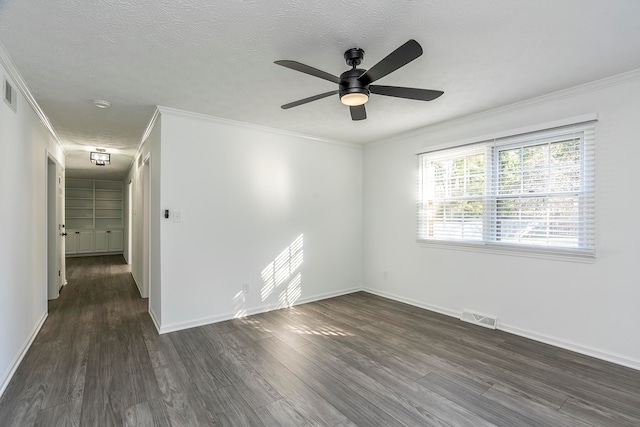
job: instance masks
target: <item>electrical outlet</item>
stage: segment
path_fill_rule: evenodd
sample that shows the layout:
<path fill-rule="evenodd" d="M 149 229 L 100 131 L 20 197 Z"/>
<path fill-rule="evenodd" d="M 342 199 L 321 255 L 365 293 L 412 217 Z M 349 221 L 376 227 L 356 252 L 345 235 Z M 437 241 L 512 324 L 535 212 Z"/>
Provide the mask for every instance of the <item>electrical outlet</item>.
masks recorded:
<path fill-rule="evenodd" d="M 244 293 L 249 293 L 250 287 L 249 283 L 244 283 L 242 284 L 243 290 Z"/>
<path fill-rule="evenodd" d="M 384 271 L 383 274 L 383 279 L 386 279 L 384 280 L 388 279 L 388 271 Z"/>

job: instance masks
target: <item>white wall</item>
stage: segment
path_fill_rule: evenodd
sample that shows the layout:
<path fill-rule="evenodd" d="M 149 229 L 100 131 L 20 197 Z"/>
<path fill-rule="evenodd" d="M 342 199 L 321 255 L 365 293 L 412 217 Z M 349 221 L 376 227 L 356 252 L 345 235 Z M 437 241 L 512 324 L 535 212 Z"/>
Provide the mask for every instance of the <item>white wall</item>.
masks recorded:
<path fill-rule="evenodd" d="M 635 72 L 550 95 L 509 107 L 430 127 L 401 138 L 365 146 L 364 154 L 364 286 L 374 292 L 456 316 L 465 308 L 499 316 L 500 328 L 640 369 L 640 343 L 637 314 L 640 292 L 639 252 L 637 248 L 640 234 L 637 163 L 640 155 L 640 72 Z M 465 251 L 422 247 L 415 243 L 417 162 L 415 154 L 422 148 L 595 112 L 600 119 L 596 127 L 596 151 L 597 261 L 587 264 Z M 387 281 L 383 277 L 383 271 L 390 272 Z"/>
<path fill-rule="evenodd" d="M 2 203 L 0 211 L 0 222 L 3 226 L 0 241 L 0 394 L 3 392 L 18 364 L 47 315 L 47 197 L 46 186 L 47 164 L 47 150 L 64 166 L 64 154 L 52 135 L 46 129 L 21 92 L 15 78 L 17 74 L 4 50 L 0 45 L 0 82 L 5 75 L 18 93 L 17 113 L 13 112 L 4 101 L 0 99 L 0 199 Z M 11 66 L 12 74 L 7 71 Z"/>
<path fill-rule="evenodd" d="M 163 209 L 181 212 L 182 220 L 179 224 L 171 219 L 161 219 L 162 331 L 179 329 L 351 291 L 362 286 L 362 148 L 315 140 L 271 130 L 161 108 L 162 116 L 161 132 L 162 158 L 161 206 L 157 213 L 159 218 Z M 304 262 L 269 294 L 260 273 L 302 234 Z M 240 293 L 244 282 L 251 287 L 247 294 Z"/>

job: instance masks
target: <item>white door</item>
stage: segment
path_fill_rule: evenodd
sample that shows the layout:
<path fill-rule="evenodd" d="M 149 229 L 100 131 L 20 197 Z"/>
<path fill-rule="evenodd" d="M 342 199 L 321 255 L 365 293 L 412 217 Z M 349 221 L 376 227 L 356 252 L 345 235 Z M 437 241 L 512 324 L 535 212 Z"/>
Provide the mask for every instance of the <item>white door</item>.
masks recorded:
<path fill-rule="evenodd" d="M 53 299 L 58 298 L 60 288 L 66 283 L 65 274 L 65 245 L 64 241 L 66 233 L 63 222 L 64 214 L 64 194 L 63 171 L 62 167 L 47 152 L 46 156 L 47 168 L 46 185 L 47 203 L 47 299 Z"/>
<path fill-rule="evenodd" d="M 66 284 L 66 263 L 65 254 L 66 238 L 67 234 L 64 223 L 64 211 L 65 207 L 64 202 L 64 182 L 63 171 L 61 167 L 57 165 L 58 178 L 57 203 L 56 215 L 57 217 L 58 231 L 57 235 L 58 239 L 58 247 L 57 254 L 58 252 L 59 289 Z"/>

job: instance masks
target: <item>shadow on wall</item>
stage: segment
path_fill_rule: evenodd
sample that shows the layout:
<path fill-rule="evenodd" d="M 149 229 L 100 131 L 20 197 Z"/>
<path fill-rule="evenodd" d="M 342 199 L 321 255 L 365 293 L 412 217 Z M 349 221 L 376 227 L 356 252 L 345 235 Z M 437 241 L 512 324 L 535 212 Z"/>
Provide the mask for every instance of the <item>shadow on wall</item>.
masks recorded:
<path fill-rule="evenodd" d="M 301 234 L 263 269 L 261 273 L 262 284 L 260 293 L 262 302 L 268 310 L 284 308 L 292 306 L 302 296 L 302 275 L 299 269 L 304 260 L 303 253 L 303 234 Z M 245 308 L 246 300 L 246 295 L 242 290 L 234 296 L 234 317 L 238 318 L 246 316 L 247 312 Z"/>

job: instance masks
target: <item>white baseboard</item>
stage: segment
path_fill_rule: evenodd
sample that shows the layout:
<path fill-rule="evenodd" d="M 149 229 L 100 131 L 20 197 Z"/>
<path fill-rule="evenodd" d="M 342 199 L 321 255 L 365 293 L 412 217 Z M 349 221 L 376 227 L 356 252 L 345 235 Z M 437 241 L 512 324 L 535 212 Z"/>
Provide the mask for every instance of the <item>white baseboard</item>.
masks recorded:
<path fill-rule="evenodd" d="M 640 360 L 635 359 L 609 352 L 581 345 L 576 343 L 527 330 L 513 326 L 499 323 L 498 329 L 512 334 L 520 336 L 568 350 L 588 356 L 637 370 L 640 370 Z"/>
<path fill-rule="evenodd" d="M 460 310 L 460 312 L 442 307 L 428 304 L 415 300 L 403 297 L 393 294 L 382 291 L 367 288 L 363 288 L 362 290 L 369 293 L 393 300 L 404 303 L 421 308 L 438 313 L 457 318 L 459 319 L 462 313 Z"/>
<path fill-rule="evenodd" d="M 159 321 L 158 323 L 157 317 L 151 306 L 149 306 L 149 310 L 148 311 L 151 318 L 158 333 L 162 333 L 160 331 Z"/>
<path fill-rule="evenodd" d="M 595 358 L 637 370 L 640 370 L 640 360 L 602 350 L 596 349 L 558 338 L 549 336 L 520 328 L 499 322 L 496 329 L 509 333 L 527 338 Z M 389 293 L 373 289 L 363 288 L 363 291 L 432 311 L 459 319 L 461 315 L 461 312 L 437 306 L 430 305 L 419 301 L 402 297 Z"/>
<path fill-rule="evenodd" d="M 131 273 L 131 274 L 133 278 L 135 284 L 138 289 L 140 295 L 144 298 L 142 291 L 142 289 L 140 285 L 140 281 L 138 280 L 132 270 Z"/>
<path fill-rule="evenodd" d="M 7 370 L 3 375 L 0 381 L 0 397 L 2 396 L 14 374 L 27 352 L 40 330 L 45 321 L 48 316 L 48 312 L 46 310 L 40 319 L 31 334 L 25 342 L 16 356 L 9 366 Z"/>
<path fill-rule="evenodd" d="M 161 326 L 158 330 L 160 334 L 162 334 L 210 324 L 233 319 L 237 317 L 235 313 L 227 313 L 219 315 L 170 324 Z M 322 300 L 361 291 L 363 288 L 353 288 L 344 290 L 311 296 L 297 300 L 292 306 L 294 306 Z M 272 305 L 264 305 L 246 310 L 243 317 L 267 312 L 286 307 L 276 307 Z"/>

